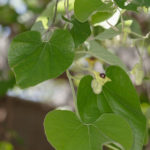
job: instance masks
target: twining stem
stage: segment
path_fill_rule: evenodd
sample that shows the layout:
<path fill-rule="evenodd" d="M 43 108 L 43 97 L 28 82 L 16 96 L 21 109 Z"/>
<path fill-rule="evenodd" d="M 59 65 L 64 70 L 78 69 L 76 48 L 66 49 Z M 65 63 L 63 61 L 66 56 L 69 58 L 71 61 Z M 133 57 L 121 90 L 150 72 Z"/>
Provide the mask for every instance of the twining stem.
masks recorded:
<path fill-rule="evenodd" d="M 76 96 L 74 86 L 72 81 L 72 77 L 69 71 L 67 69 L 66 72 L 70 85 L 72 90 L 73 98 L 73 99 L 76 104 Z"/>
<path fill-rule="evenodd" d="M 59 0 L 56 0 L 55 9 L 53 18 L 51 26 L 54 26 L 54 24 L 56 20 L 57 12 L 57 8 Z"/>
<path fill-rule="evenodd" d="M 106 21 L 107 23 L 114 31 L 118 32 L 120 30 L 115 26 L 113 26 L 107 19 Z"/>
<path fill-rule="evenodd" d="M 128 32 L 131 34 L 143 39 L 145 38 L 147 38 L 143 36 L 131 31 L 132 32 Z"/>
<path fill-rule="evenodd" d="M 74 102 L 75 108 L 76 113 L 79 119 L 80 119 L 80 118 L 77 107 L 77 100 L 75 91 L 74 86 L 72 81 L 72 77 L 69 71 L 70 70 L 66 70 L 66 72 L 69 82 L 72 92 Z"/>
<path fill-rule="evenodd" d="M 64 6 L 66 13 L 67 18 L 69 19 L 70 18 L 69 13 L 69 0 L 65 0 L 64 2 Z"/>
<path fill-rule="evenodd" d="M 49 33 L 52 29 L 55 29 L 54 25 L 56 20 L 57 13 L 57 9 L 59 0 L 56 0 L 55 8 L 54 13 L 53 19 L 51 24 L 48 28 L 44 33 L 42 38 L 43 40 L 46 36 L 48 32 Z"/>
<path fill-rule="evenodd" d="M 53 19 L 51 24 L 45 33 L 45 34 L 49 32 L 53 27 L 54 29 L 55 20 L 56 22 L 57 10 L 59 0 L 56 0 L 55 8 L 54 13 Z"/>

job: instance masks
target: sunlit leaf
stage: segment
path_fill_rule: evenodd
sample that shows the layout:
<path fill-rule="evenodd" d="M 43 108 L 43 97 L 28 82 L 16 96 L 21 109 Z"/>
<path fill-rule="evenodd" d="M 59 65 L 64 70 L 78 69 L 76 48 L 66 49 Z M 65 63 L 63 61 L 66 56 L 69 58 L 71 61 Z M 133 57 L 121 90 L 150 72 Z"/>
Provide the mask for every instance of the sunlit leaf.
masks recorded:
<path fill-rule="evenodd" d="M 120 115 L 126 119 L 130 125 L 133 131 L 134 135 L 134 144 L 132 148 L 132 150 L 142 150 L 142 145 L 143 147 L 146 131 L 146 121 L 144 116 L 142 113 L 140 106 L 140 101 L 136 91 L 126 72 L 119 67 L 115 66 L 112 66 L 108 68 L 106 74 L 112 81 L 107 83 L 103 86 L 103 92 L 106 100 L 113 112 Z"/>
<path fill-rule="evenodd" d="M 44 122 L 45 131 L 47 138 L 47 139 L 52 145 L 55 149 L 60 150 L 102 150 L 102 148 L 103 144 L 108 143 L 113 143 L 118 145 L 125 150 L 131 150 L 131 149 L 133 142 L 133 136 L 131 130 L 131 129 L 126 121 L 121 117 L 117 115 L 113 114 L 104 114 L 98 119 L 94 122 L 89 124 L 85 124 L 85 123 L 80 121 L 73 112 L 67 111 L 61 111 L 57 110 L 49 113 L 47 115 Z"/>
<path fill-rule="evenodd" d="M 72 19 L 73 26 L 71 30 L 71 33 L 75 43 L 76 48 L 77 47 L 81 44 L 90 36 L 91 32 L 90 28 L 90 24 L 87 22 L 82 23 L 75 19 Z"/>
<path fill-rule="evenodd" d="M 9 64 L 16 76 L 16 80 L 18 85 L 23 88 L 30 87 L 28 86 L 33 86 L 45 80 L 52 79 L 50 78 L 55 78 L 60 75 L 71 65 L 74 58 L 74 43 L 71 34 L 66 30 L 57 29 L 53 34 L 51 38 L 48 42 L 42 42 L 40 33 L 35 31 L 31 31 L 23 33 L 15 37 L 12 42 L 10 48 L 9 52 L 8 57 Z"/>

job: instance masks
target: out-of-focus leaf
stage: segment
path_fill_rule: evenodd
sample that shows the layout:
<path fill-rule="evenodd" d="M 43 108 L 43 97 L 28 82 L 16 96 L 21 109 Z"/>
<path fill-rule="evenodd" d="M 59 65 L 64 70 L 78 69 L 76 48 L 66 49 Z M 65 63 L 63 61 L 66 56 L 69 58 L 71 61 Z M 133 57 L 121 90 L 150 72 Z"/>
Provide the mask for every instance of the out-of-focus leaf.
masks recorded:
<path fill-rule="evenodd" d="M 142 62 L 140 62 L 136 64 L 133 68 L 131 72 L 131 74 L 133 74 L 135 78 L 135 81 L 136 85 L 141 85 L 143 81 L 144 77 L 144 73 L 143 69 Z"/>
<path fill-rule="evenodd" d="M 73 26 L 71 30 L 71 33 L 75 43 L 75 47 L 77 47 L 81 44 L 90 36 L 91 32 L 90 28 L 90 24 L 87 22 L 82 23 L 75 19 L 72 19 Z"/>
<path fill-rule="evenodd" d="M 128 1 L 126 0 L 115 0 L 116 3 L 120 8 L 130 10 L 137 11 L 137 8 L 141 6 L 149 7 L 150 5 L 150 1 L 148 0 L 132 0 L 132 1 L 128 3 Z"/>
<path fill-rule="evenodd" d="M 122 25 L 120 24 L 116 26 L 118 30 L 119 31 L 116 31 L 113 29 L 112 28 L 104 30 L 105 31 L 101 33 L 94 38 L 98 40 L 103 40 L 110 39 L 120 34 L 121 34 L 122 30 Z"/>
<path fill-rule="evenodd" d="M 0 141 L 0 150 L 13 150 L 14 149 L 11 143 L 3 141 Z"/>
<path fill-rule="evenodd" d="M 91 41 L 90 43 L 90 47 L 88 52 L 93 56 L 111 65 L 116 65 L 121 67 L 125 70 L 127 70 L 126 67 L 119 58 L 120 57 L 118 57 L 114 54 L 110 52 L 99 44 L 99 43 L 95 41 Z"/>
<path fill-rule="evenodd" d="M 77 19 L 81 22 L 83 22 L 87 21 L 89 16 L 94 12 L 98 10 L 101 5 L 102 5 L 104 4 L 100 1 L 102 0 L 91 0 L 93 1 L 89 0 L 75 0 L 74 7 L 74 11 L 76 19 Z"/>
<path fill-rule="evenodd" d="M 98 12 L 92 16 L 91 19 L 92 24 L 100 23 L 101 22 L 106 20 L 112 16 L 113 14 L 113 12 Z"/>
<path fill-rule="evenodd" d="M 16 22 L 17 20 L 18 15 L 13 8 L 12 8 L 8 5 L 3 5 L 5 6 L 0 6 L 0 24 L 7 26 L 5 25 L 10 25 L 12 23 Z"/>
<path fill-rule="evenodd" d="M 104 32 L 105 29 L 103 27 L 99 26 L 94 26 L 93 29 L 93 35 L 95 36 L 99 35 L 99 34 Z"/>

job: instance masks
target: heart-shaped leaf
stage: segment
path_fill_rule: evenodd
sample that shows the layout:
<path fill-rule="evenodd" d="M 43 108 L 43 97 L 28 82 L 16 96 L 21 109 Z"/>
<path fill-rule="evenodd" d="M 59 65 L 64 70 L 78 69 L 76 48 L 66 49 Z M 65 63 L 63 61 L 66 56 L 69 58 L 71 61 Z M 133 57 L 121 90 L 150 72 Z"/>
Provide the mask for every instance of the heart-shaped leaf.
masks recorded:
<path fill-rule="evenodd" d="M 106 74 L 112 81 L 107 83 L 103 86 L 103 92 L 106 100 L 110 107 L 113 112 L 120 115 L 126 119 L 129 123 L 133 131 L 134 135 L 134 144 L 132 148 L 132 150 L 142 150 L 142 147 L 144 143 L 144 141 L 146 130 L 146 121 L 144 116 L 141 111 L 140 105 L 140 101 L 136 91 L 126 72 L 119 67 L 115 66 L 112 66 L 108 68 Z"/>
<path fill-rule="evenodd" d="M 66 30 L 58 29 L 53 34 L 49 42 L 42 42 L 40 33 L 35 31 L 31 31 L 23 33 L 15 37 L 12 42 L 11 45 L 8 56 L 9 65 L 13 70 L 16 76 L 17 83 L 20 87 L 25 88 L 31 86 L 33 86 L 45 80 L 47 80 L 51 78 L 54 78 L 60 75 L 71 65 L 74 58 L 74 42 L 70 33 Z"/>
<path fill-rule="evenodd" d="M 95 121 L 99 118 L 100 114 L 100 112 L 97 105 L 97 96 L 93 91 L 92 86 L 91 88 L 91 83 L 93 79 L 93 77 L 88 75 L 88 76 L 83 77 L 80 82 L 78 89 L 77 98 L 77 104 L 78 110 L 80 117 L 83 121 L 84 122 L 89 123 Z"/>
<path fill-rule="evenodd" d="M 133 137 L 131 129 L 126 121 L 121 117 L 117 115 L 113 114 L 103 114 L 99 119 L 92 123 L 88 124 L 86 124 L 80 121 L 73 112 L 56 110 L 49 113 L 47 115 L 44 122 L 45 132 L 48 140 L 56 150 L 102 150 L 103 143 L 104 144 L 112 143 L 116 143 L 118 144 L 126 150 L 131 150 L 131 149 L 133 142 Z"/>

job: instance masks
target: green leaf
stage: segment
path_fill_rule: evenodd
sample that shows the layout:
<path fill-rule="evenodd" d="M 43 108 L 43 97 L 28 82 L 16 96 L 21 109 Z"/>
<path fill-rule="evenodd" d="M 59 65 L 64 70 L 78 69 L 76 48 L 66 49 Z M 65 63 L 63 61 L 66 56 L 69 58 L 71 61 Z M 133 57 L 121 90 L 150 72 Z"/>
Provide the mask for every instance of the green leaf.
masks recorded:
<path fill-rule="evenodd" d="M 92 15 L 92 13 L 98 10 L 99 10 L 99 8 L 103 3 L 102 4 L 101 0 L 91 0 L 93 1 L 89 0 L 75 0 L 74 6 L 74 10 L 75 16 L 80 22 L 84 22 L 88 20 L 88 17 Z"/>
<path fill-rule="evenodd" d="M 97 101 L 98 107 L 101 114 L 106 113 L 113 113 L 113 110 L 112 112 L 111 108 L 107 102 L 107 100 L 106 100 L 103 92 L 102 92 L 98 95 L 97 99 L 98 97 Z"/>
<path fill-rule="evenodd" d="M 91 88 L 91 83 L 93 79 L 93 77 L 88 75 L 88 76 L 83 77 L 80 82 L 78 89 L 77 98 L 77 106 L 80 117 L 83 121 L 83 122 L 90 123 L 97 120 L 99 118 L 100 114 L 100 112 L 97 105 L 97 96 L 93 91 L 92 86 Z"/>
<path fill-rule="evenodd" d="M 131 149 L 133 142 L 133 138 L 131 130 L 127 122 L 121 117 L 117 115 L 113 114 L 104 114 L 96 121 L 92 123 L 88 124 L 86 124 L 78 120 L 77 116 L 73 112 L 56 110 L 56 111 L 49 112 L 46 117 L 44 123 L 45 131 L 47 138 L 47 139 L 52 145 L 55 149 L 60 150 L 102 150 L 102 148 L 103 144 L 110 143 L 116 143 L 125 148 L 123 149 L 125 150 L 131 150 Z"/>
<path fill-rule="evenodd" d="M 136 91 L 126 72 L 119 67 L 115 66 L 112 66 L 108 68 L 106 74 L 112 81 L 107 83 L 103 86 L 103 91 L 105 98 L 107 101 L 113 112 L 120 115 L 126 119 L 130 125 L 133 131 L 134 135 L 134 144 L 132 148 L 132 150 L 142 150 L 142 147 L 144 143 L 144 141 L 146 130 L 146 121 L 144 116 L 141 111 L 140 105 L 140 101 Z"/>
<path fill-rule="evenodd" d="M 9 26 L 11 24 L 18 21 L 17 20 L 18 15 L 14 9 L 8 5 L 1 6 L 0 4 L 0 17 L 1 15 L 0 20 L 0 24 L 5 26 Z M 8 14 L 10 15 L 5 15 Z"/>
<path fill-rule="evenodd" d="M 120 34 L 121 34 L 122 26 L 121 24 L 120 24 L 116 26 L 118 30 L 119 31 L 115 31 L 115 30 L 111 28 L 106 30 L 95 37 L 95 39 L 99 40 L 103 40 L 110 39 Z"/>
<path fill-rule="evenodd" d="M 15 37 L 12 42 L 10 48 L 9 52 L 8 57 L 9 64 L 16 76 L 16 80 L 18 85 L 23 88 L 26 88 L 30 86 L 33 86 L 45 80 L 58 77 L 60 75 L 71 65 L 74 58 L 74 43 L 71 34 L 66 30 L 57 29 L 53 34 L 51 38 L 48 42 L 42 42 L 40 33 L 35 31 L 31 31 L 23 33 Z"/>
<path fill-rule="evenodd" d="M 93 15 L 91 20 L 92 24 L 100 23 L 101 22 L 106 20 L 112 16 L 113 14 L 113 12 L 98 12 Z"/>
<path fill-rule="evenodd" d="M 85 41 L 91 34 L 90 26 L 88 22 L 86 22 L 82 23 L 75 19 L 72 20 L 73 26 L 71 30 L 71 33 L 75 43 L 75 47 L 77 47 Z"/>
<path fill-rule="evenodd" d="M 99 43 L 95 41 L 91 41 L 90 44 L 90 48 L 88 52 L 89 52 L 89 54 L 107 63 L 111 65 L 116 65 L 121 67 L 125 70 L 127 70 L 126 67 L 118 57 L 114 54 L 113 54 L 100 45 Z"/>

